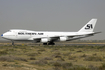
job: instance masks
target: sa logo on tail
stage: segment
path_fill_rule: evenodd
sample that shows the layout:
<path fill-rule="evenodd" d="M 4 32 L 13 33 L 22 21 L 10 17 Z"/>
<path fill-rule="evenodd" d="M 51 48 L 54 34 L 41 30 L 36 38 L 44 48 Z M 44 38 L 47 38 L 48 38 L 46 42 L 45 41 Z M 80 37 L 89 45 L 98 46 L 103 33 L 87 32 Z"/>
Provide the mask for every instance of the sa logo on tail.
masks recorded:
<path fill-rule="evenodd" d="M 84 28 L 87 29 L 93 29 L 93 28 L 92 24 L 86 24 L 88 25 Z"/>

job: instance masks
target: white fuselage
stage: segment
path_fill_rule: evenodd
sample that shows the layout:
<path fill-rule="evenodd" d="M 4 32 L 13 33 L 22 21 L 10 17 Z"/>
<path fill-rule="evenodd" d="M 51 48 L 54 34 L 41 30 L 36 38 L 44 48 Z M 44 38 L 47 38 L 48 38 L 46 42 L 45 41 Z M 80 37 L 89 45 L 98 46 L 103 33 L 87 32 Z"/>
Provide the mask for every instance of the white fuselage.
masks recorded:
<path fill-rule="evenodd" d="M 5 33 L 4 33 L 2 37 L 3 37 L 10 40 L 32 40 L 40 38 L 44 38 L 57 37 L 66 37 L 70 36 L 71 37 L 77 35 L 77 36 L 82 35 L 90 34 L 94 32 L 54 32 L 40 31 L 35 31 L 27 30 L 23 30 L 13 29 L 15 30 L 11 30 Z"/>

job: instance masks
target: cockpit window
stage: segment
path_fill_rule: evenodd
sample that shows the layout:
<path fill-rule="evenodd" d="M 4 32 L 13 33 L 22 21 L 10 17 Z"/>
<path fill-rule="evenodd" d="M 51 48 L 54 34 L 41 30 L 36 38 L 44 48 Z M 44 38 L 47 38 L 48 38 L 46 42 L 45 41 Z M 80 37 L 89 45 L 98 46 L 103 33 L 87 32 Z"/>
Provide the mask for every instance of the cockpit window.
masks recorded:
<path fill-rule="evenodd" d="M 10 32 L 11 32 L 11 30 L 7 31 Z"/>

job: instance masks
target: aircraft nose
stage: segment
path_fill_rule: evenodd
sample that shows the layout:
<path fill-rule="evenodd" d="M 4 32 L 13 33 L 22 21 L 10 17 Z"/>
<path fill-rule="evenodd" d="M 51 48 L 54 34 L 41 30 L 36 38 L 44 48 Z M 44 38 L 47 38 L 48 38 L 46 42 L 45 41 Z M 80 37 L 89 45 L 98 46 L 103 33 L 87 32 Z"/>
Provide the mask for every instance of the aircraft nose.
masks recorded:
<path fill-rule="evenodd" d="M 0 36 L 3 37 L 3 34 Z"/>

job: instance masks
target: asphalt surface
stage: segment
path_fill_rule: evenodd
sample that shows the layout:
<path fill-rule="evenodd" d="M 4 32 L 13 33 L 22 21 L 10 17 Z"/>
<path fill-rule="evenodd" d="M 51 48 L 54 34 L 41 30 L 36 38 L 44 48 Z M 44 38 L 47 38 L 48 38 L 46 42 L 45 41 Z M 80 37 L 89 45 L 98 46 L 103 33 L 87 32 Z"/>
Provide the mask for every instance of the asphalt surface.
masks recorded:
<path fill-rule="evenodd" d="M 62 44 L 58 43 L 55 45 L 64 46 L 62 45 L 69 46 L 81 46 L 85 45 L 92 46 L 104 46 L 105 44 L 105 43 L 62 43 L 64 44 L 60 43 Z"/>
<path fill-rule="evenodd" d="M 55 43 L 55 46 L 84 46 L 82 45 L 91 46 L 105 46 L 105 43 L 66 43 L 58 42 L 60 43 Z M 42 46 L 44 44 L 40 43 L 15 43 L 15 45 L 23 45 L 36 46 Z M 11 42 L 2 42 L 1 41 L 0 46 L 7 45 L 11 45 Z"/>

